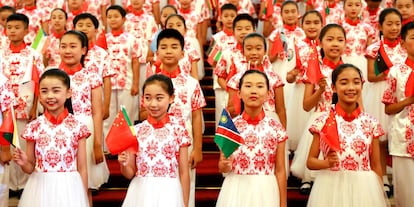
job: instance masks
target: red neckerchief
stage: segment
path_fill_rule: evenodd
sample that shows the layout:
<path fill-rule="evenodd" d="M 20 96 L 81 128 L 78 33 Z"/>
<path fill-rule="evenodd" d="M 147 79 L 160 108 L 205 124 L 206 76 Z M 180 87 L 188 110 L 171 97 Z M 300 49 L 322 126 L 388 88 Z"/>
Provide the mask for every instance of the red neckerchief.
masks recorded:
<path fill-rule="evenodd" d="M 91 41 L 90 41 L 89 42 L 88 47 L 88 51 L 90 51 L 93 47 L 94 49 L 95 43 Z"/>
<path fill-rule="evenodd" d="M 348 19 L 350 18 L 345 18 L 346 23 L 350 24 L 348 25 L 357 26 L 360 22 L 360 20 L 358 19 L 354 20 Z"/>
<path fill-rule="evenodd" d="M 21 50 L 25 49 L 27 45 L 26 45 L 24 41 L 19 44 L 20 45 L 15 46 L 15 45 L 11 43 L 9 44 L 9 48 L 12 52 L 13 53 L 20 53 L 21 51 Z"/>
<path fill-rule="evenodd" d="M 72 69 L 73 68 L 70 68 L 62 62 L 59 67 L 59 68 L 63 70 L 69 75 L 73 75 L 78 72 L 82 70 L 83 66 L 79 63 L 77 66 Z"/>
<path fill-rule="evenodd" d="M 228 36 L 233 36 L 233 31 L 232 30 L 228 30 L 225 28 L 224 27 L 223 32 Z"/>
<path fill-rule="evenodd" d="M 63 112 L 59 114 L 56 118 L 47 111 L 49 110 L 45 110 L 44 115 L 46 119 L 50 122 L 55 125 L 61 124 L 64 120 L 69 114 L 68 110 L 65 108 Z"/>
<path fill-rule="evenodd" d="M 64 31 L 60 33 L 56 33 L 56 31 L 54 30 L 52 30 L 52 34 L 55 38 L 60 39 L 61 39 L 61 38 L 66 31 Z"/>
<path fill-rule="evenodd" d="M 310 46 L 318 46 L 319 45 L 319 41 L 317 39 L 313 40 L 307 37 L 306 37 L 304 41 Z"/>
<path fill-rule="evenodd" d="M 332 69 L 334 69 L 338 66 L 342 64 L 343 64 L 343 62 L 341 58 L 338 62 L 339 63 L 335 63 L 327 58 L 324 58 L 323 61 L 323 65 L 325 65 Z"/>
<path fill-rule="evenodd" d="M 247 121 L 248 124 L 257 125 L 260 121 L 264 119 L 265 115 L 265 113 L 263 109 L 260 114 L 253 118 L 248 115 L 245 111 L 243 111 L 242 116 L 243 119 Z"/>
<path fill-rule="evenodd" d="M 414 19 L 413 18 L 409 18 L 402 21 L 402 26 L 406 25 L 406 24 L 414 21 Z"/>
<path fill-rule="evenodd" d="M 143 14 L 144 14 L 144 10 L 143 9 L 139 10 L 134 9 L 131 5 L 131 7 L 129 9 L 130 12 L 134 14 L 134 15 L 139 17 L 140 16 Z"/>
<path fill-rule="evenodd" d="M 120 30 L 113 30 L 111 31 L 112 35 L 116 37 L 122 34 L 124 31 L 123 29 L 118 29 Z"/>
<path fill-rule="evenodd" d="M 148 116 L 147 121 L 156 129 L 164 127 L 165 125 L 166 124 L 170 122 L 169 116 L 167 113 L 162 119 L 158 121 L 154 118 L 150 116 Z"/>
<path fill-rule="evenodd" d="M 179 10 L 181 14 L 189 14 L 191 11 L 191 6 L 187 9 L 180 8 Z"/>
<path fill-rule="evenodd" d="M 35 4 L 31 6 L 24 6 L 24 9 L 28 11 L 32 11 L 36 9 L 36 4 Z"/>
<path fill-rule="evenodd" d="M 390 40 L 384 38 L 383 41 L 383 43 L 387 45 L 388 47 L 393 48 L 399 44 L 400 42 L 400 38 L 397 39 L 391 42 Z"/>
<path fill-rule="evenodd" d="M 237 43 L 235 48 L 241 52 L 243 51 L 243 47 L 242 44 L 238 43 Z"/>
<path fill-rule="evenodd" d="M 406 97 L 410 97 L 414 95 L 414 61 L 408 58 L 407 58 L 405 62 L 405 64 L 411 68 L 411 72 L 407 80 L 405 88 L 405 95 Z"/>
<path fill-rule="evenodd" d="M 170 78 L 176 78 L 181 72 L 179 67 L 177 67 L 177 69 L 172 71 L 168 71 L 164 70 L 161 68 L 161 71 L 159 73 L 164 75 Z"/>
<path fill-rule="evenodd" d="M 357 118 L 362 112 L 361 107 L 358 106 L 358 104 L 357 104 L 357 108 L 350 114 L 344 111 L 340 105 L 341 104 L 336 104 L 335 107 L 336 112 L 339 116 L 343 117 L 344 120 L 348 122 L 350 122 Z"/>
<path fill-rule="evenodd" d="M 373 16 L 376 15 L 379 9 L 379 7 L 377 8 L 372 9 L 368 7 L 367 6 L 367 10 L 369 14 L 369 16 Z"/>
<path fill-rule="evenodd" d="M 328 1 L 326 2 L 328 3 L 326 3 L 329 8 L 333 8 L 336 7 L 337 2 L 336 1 L 336 0 L 332 3 Z"/>
<path fill-rule="evenodd" d="M 297 25 L 296 24 L 292 25 L 283 24 L 285 25 L 283 25 L 284 29 L 288 30 L 286 31 L 291 31 L 291 32 L 295 30 L 297 27 Z"/>

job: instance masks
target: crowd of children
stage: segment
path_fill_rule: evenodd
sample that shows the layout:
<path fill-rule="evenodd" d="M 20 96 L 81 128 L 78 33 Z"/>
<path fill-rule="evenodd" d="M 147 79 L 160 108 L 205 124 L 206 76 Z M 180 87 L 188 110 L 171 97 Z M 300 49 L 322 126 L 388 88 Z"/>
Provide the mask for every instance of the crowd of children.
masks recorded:
<path fill-rule="evenodd" d="M 204 122 L 202 109 L 207 104 L 199 82 L 204 76 L 204 61 L 213 66 L 213 86 L 216 104 L 216 124 L 221 118 L 221 110 L 227 109 L 244 142 L 227 158 L 221 150 L 218 168 L 225 177 L 217 202 L 220 207 L 287 206 L 287 178 L 290 173 L 302 180 L 300 192 L 309 195 L 308 207 L 351 206 L 389 206 L 388 198 L 393 194 L 396 207 L 411 206 L 414 162 L 414 0 L 309 0 L 304 2 L 289 0 L 161 0 L 0 0 L 0 107 L 3 123 L 14 113 L 19 145 L 8 145 L 0 141 L 0 206 L 7 206 L 9 196 L 20 195 L 19 207 L 92 206 L 92 192 L 108 181 L 109 173 L 105 155 L 108 150 L 104 140 L 123 105 L 129 118 L 141 122 L 133 127 L 138 144 L 138 152 L 128 148 L 117 156 L 122 174 L 131 181 L 123 206 L 195 206 L 196 167 L 203 160 L 202 145 Z M 392 171 L 387 170 L 387 156 L 392 156 Z M 210 25 L 211 19 L 217 20 L 217 25 Z M 288 160 L 289 156 L 294 157 L 290 167 Z M 392 172 L 392 183 L 387 177 Z"/>

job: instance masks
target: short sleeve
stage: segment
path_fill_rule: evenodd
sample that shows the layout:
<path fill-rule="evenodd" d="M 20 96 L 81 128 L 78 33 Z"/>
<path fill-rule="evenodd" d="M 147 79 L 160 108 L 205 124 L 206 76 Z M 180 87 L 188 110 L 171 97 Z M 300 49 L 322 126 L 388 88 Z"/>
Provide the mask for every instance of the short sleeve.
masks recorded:
<path fill-rule="evenodd" d="M 3 112 L 10 108 L 14 99 L 15 99 L 15 95 L 14 94 L 7 78 L 3 77 L 0 78 L 2 80 L 3 80 L 0 86 L 0 106 L 1 112 Z"/>
<path fill-rule="evenodd" d="M 180 126 L 177 131 L 177 137 L 178 143 L 180 147 L 186 147 L 191 145 L 191 137 L 190 137 L 188 132 L 183 126 L 179 125 Z"/>
<path fill-rule="evenodd" d="M 28 141 L 35 141 L 37 136 L 35 136 L 37 133 L 38 128 L 39 130 L 40 122 L 38 117 L 37 119 L 33 121 L 26 125 L 26 126 L 23 131 L 21 135 L 21 139 L 22 138 Z"/>
<path fill-rule="evenodd" d="M 230 78 L 230 79 L 227 83 L 227 87 L 234 90 L 238 90 L 239 81 L 241 77 L 241 75 L 243 74 L 239 73 L 237 74 Z"/>
<path fill-rule="evenodd" d="M 308 129 L 311 134 L 320 134 L 321 131 L 324 126 L 329 115 L 329 112 L 326 112 L 324 113 L 314 120 L 314 121 Z"/>
<path fill-rule="evenodd" d="M 271 118 L 269 122 L 270 128 L 271 126 L 276 133 L 277 141 L 279 143 L 285 142 L 288 138 L 287 132 L 286 131 L 282 125 L 276 119 L 272 118 Z"/>
<path fill-rule="evenodd" d="M 383 128 L 377 120 L 373 117 L 372 116 L 373 122 L 373 127 L 372 131 L 373 135 L 374 138 L 378 138 L 384 135 L 385 133 L 384 129 Z"/>
<path fill-rule="evenodd" d="M 371 44 L 371 45 L 367 47 L 365 57 L 368 58 L 375 59 L 377 55 L 379 50 L 380 42 L 375 42 L 377 43 Z"/>
<path fill-rule="evenodd" d="M 85 139 L 83 138 L 88 138 L 91 134 L 91 133 L 87 126 L 83 124 L 81 124 L 79 128 L 79 131 L 75 132 L 75 133 L 74 137 L 75 135 L 76 140 Z"/>
<path fill-rule="evenodd" d="M 200 86 L 198 82 L 195 82 L 196 86 L 191 98 L 191 103 L 192 111 L 195 111 L 202 108 L 202 107 L 206 106 L 206 102 L 202 91 Z"/>
<path fill-rule="evenodd" d="M 143 40 L 135 38 L 135 37 L 130 36 L 127 38 L 132 38 L 132 40 L 130 44 L 131 50 L 131 54 L 132 58 L 141 58 L 143 55 L 143 48 L 147 47 L 149 46 L 145 45 Z"/>
<path fill-rule="evenodd" d="M 97 88 L 103 85 L 103 81 L 101 77 L 99 77 L 98 73 L 90 72 L 90 81 L 89 79 L 90 83 L 90 87 L 93 89 Z"/>
<path fill-rule="evenodd" d="M 387 85 L 385 90 L 384 91 L 382 99 L 382 103 L 386 104 L 390 104 L 397 103 L 396 90 L 396 86 L 397 82 L 396 73 L 397 68 L 398 67 L 394 66 L 388 71 L 390 71 L 387 78 Z"/>

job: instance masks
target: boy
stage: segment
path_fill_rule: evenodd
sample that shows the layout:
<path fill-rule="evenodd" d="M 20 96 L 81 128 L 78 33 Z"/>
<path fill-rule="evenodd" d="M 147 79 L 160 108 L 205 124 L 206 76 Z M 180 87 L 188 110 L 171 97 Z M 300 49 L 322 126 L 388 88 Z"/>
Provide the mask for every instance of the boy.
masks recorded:
<path fill-rule="evenodd" d="M 161 66 L 154 68 L 155 73 L 163 74 L 171 78 L 174 86 L 174 93 L 175 97 L 174 102 L 170 107 L 169 111 L 169 115 L 174 116 L 184 121 L 186 129 L 188 130 L 193 139 L 192 144 L 189 148 L 189 160 L 191 165 L 190 178 L 191 182 L 190 187 L 190 191 L 189 206 L 193 207 L 195 204 L 195 169 L 198 163 L 202 161 L 202 107 L 207 106 L 200 86 L 197 80 L 190 76 L 180 72 L 179 61 L 184 56 L 184 37 L 177 30 L 171 29 L 166 29 L 161 31 L 157 39 L 157 57 L 162 62 Z M 146 119 L 146 113 L 143 111 L 141 118 Z"/>
<path fill-rule="evenodd" d="M 394 7 L 401 13 L 402 17 L 402 24 L 403 26 L 410 22 L 414 21 L 414 1 L 412 0 L 395 0 L 394 3 Z"/>
<path fill-rule="evenodd" d="M 8 45 L 8 39 L 5 31 L 6 23 L 7 18 L 11 15 L 15 13 L 16 13 L 16 11 L 13 7 L 9 6 L 2 6 L 0 9 L 0 47 L 2 48 L 6 48 Z"/>
<path fill-rule="evenodd" d="M 49 16 L 47 16 L 46 11 L 44 8 L 38 8 L 36 5 L 36 1 L 34 0 L 27 0 L 25 1 L 24 2 L 24 7 L 21 9 L 17 10 L 17 13 L 21 13 L 26 15 L 29 19 L 30 23 L 28 30 L 29 31 L 28 35 L 25 36 L 25 42 L 30 45 L 35 39 L 37 34 L 40 29 L 44 29 L 42 30 L 47 33 L 49 32 L 48 25 L 49 20 Z"/>
<path fill-rule="evenodd" d="M 145 0 L 143 7 L 144 12 L 148 14 L 153 16 L 158 26 L 159 23 L 160 25 L 160 0 Z M 112 0 L 113 4 L 117 4 L 121 5 L 128 10 L 130 10 L 132 6 L 131 5 L 132 3 L 128 0 Z"/>
<path fill-rule="evenodd" d="M 124 105 L 130 118 L 133 120 L 137 120 L 139 111 L 136 105 L 138 103 L 139 83 L 139 69 L 140 65 L 138 59 L 147 55 L 142 52 L 142 46 L 146 45 L 146 41 L 136 38 L 123 30 L 125 20 L 126 12 L 120 5 L 111 5 L 106 11 L 108 24 L 112 32 L 105 34 L 105 40 L 110 59 L 115 72 L 115 74 L 111 79 L 112 87 L 112 91 L 110 105 L 110 114 L 108 119 L 104 121 L 104 134 L 107 133 L 120 108 L 120 105 Z"/>
<path fill-rule="evenodd" d="M 28 32 L 29 19 L 26 15 L 17 13 L 9 16 L 6 22 L 6 32 L 10 42 L 9 46 L 0 52 L 1 66 L 3 75 L 9 80 L 16 99 L 17 105 L 15 110 L 16 114 L 18 132 L 21 133 L 28 122 L 36 118 L 37 106 L 37 96 L 35 92 L 37 87 L 37 83 L 44 70 L 44 68 L 41 55 L 25 43 L 24 39 Z M 13 191 L 17 191 L 21 192 L 24 187 L 28 177 L 28 175 L 22 171 L 20 167 L 13 162 L 10 162 L 10 189 Z M 25 150 L 26 146 L 26 141 L 19 136 L 19 140 L 21 149 Z"/>

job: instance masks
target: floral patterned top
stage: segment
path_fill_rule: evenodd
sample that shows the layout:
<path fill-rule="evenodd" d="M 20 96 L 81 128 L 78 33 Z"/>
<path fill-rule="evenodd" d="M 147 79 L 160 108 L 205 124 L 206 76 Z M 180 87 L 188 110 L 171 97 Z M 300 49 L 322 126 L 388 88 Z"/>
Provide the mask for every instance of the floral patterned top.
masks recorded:
<path fill-rule="evenodd" d="M 370 45 L 367 45 L 368 41 L 368 39 L 372 39 L 371 40 L 375 38 L 375 29 L 373 28 L 368 24 L 359 20 L 352 22 L 351 20 L 347 19 L 343 23 L 342 25 L 346 33 L 346 48 L 344 52 L 346 56 L 364 56 L 365 54 L 366 48 Z"/>
<path fill-rule="evenodd" d="M 12 103 L 15 98 L 15 97 L 10 84 L 8 80 L 4 75 L 0 73 L 0 111 L 3 112 L 9 109 L 12 104 Z"/>

